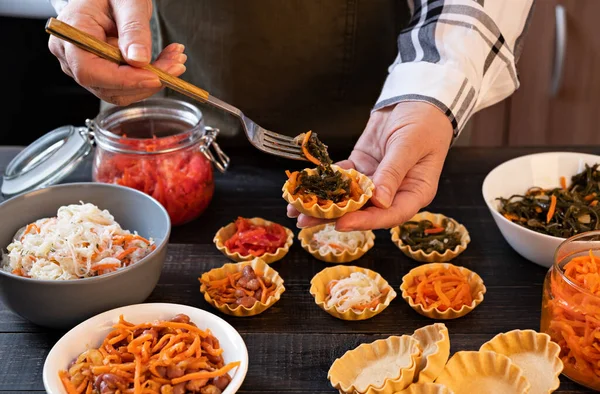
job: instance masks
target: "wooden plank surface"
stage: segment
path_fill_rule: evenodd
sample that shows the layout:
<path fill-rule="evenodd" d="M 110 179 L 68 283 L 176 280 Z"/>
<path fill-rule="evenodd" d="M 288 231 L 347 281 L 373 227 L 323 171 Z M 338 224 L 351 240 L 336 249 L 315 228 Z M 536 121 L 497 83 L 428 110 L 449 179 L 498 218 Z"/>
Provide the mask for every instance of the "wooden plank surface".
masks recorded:
<path fill-rule="evenodd" d="M 334 393 L 327 379 L 327 371 L 333 360 L 358 344 L 393 335 L 406 334 L 433 321 L 418 315 L 398 296 L 384 312 L 369 321 L 348 322 L 335 319 L 317 307 L 308 291 L 310 279 L 327 265 L 314 259 L 295 242 L 285 260 L 272 264 L 285 280 L 286 290 L 279 302 L 263 314 L 250 318 L 237 318 L 221 315 L 241 333 L 249 349 L 250 365 L 241 393 L 258 393 L 315 394 Z M 510 248 L 497 229 L 481 197 L 481 185 L 484 177 L 492 168 L 504 161 L 540 149 L 492 149 L 456 148 L 450 153 L 440 184 L 438 195 L 428 210 L 447 214 L 465 224 L 472 236 L 472 243 L 454 263 L 473 269 L 482 276 L 488 289 L 484 302 L 473 312 L 463 318 L 446 322 L 450 332 L 452 351 L 475 349 L 498 333 L 517 328 L 539 329 L 541 289 L 546 270 L 523 259 Z M 232 165 L 229 174 L 217 176 L 217 191 L 209 210 L 199 219 L 187 225 L 173 229 L 167 260 L 159 283 L 147 302 L 170 302 L 191 305 L 219 314 L 204 301 L 199 291 L 197 277 L 204 272 L 228 262 L 212 245 L 212 238 L 217 229 L 238 216 L 263 216 L 292 228 L 297 233 L 294 222 L 285 217 L 285 201 L 280 197 L 285 167 L 298 168 L 302 165 L 271 158 L 253 151 L 231 151 Z M 46 354 L 63 333 L 34 326 L 0 306 L 0 385 L 0 393 L 44 391 L 41 374 Z M 404 274 L 416 264 L 401 253 L 391 242 L 388 231 L 377 231 L 375 247 L 354 264 L 376 270 L 397 290 Z M 583 393 L 588 391 L 564 379 L 560 393 Z M 0 148 L 0 171 L 11 153 Z M 86 179 L 88 169 L 84 167 L 74 178 Z M 599 154 L 600 148 L 587 148 L 578 150 Z M 334 158 L 342 158 L 348 151 L 335 153 Z"/>

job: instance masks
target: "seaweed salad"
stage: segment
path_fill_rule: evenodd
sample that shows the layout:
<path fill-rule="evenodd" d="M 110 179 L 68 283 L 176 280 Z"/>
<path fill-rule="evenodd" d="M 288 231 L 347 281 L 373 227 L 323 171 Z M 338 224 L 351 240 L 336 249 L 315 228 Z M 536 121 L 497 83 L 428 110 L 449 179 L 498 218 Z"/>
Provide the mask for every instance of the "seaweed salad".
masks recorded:
<path fill-rule="evenodd" d="M 545 189 L 538 187 L 532 187 L 523 195 L 514 195 L 508 198 L 496 198 L 500 203 L 499 212 L 507 219 L 526 228 L 545 234 L 563 238 L 567 238 L 579 233 L 600 229 L 599 207 L 600 191 L 600 174 L 598 170 L 599 163 L 590 167 L 586 163 L 585 170 L 571 177 L 571 185 L 567 187 L 565 176 L 560 178 L 560 187 L 549 189 Z"/>
<path fill-rule="evenodd" d="M 443 254 L 447 250 L 452 250 L 461 244 L 461 234 L 457 231 L 455 223 L 447 219 L 443 219 L 441 226 L 437 226 L 428 220 L 414 221 L 410 221 L 406 222 L 400 226 L 400 238 L 404 244 L 408 245 L 412 251 L 421 250 L 428 254 L 435 251 Z"/>
<path fill-rule="evenodd" d="M 298 175 L 294 189 L 292 194 L 300 194 L 314 195 L 322 200 L 329 200 L 334 203 L 338 203 L 348 199 L 352 191 L 352 180 L 344 177 L 342 173 L 334 170 L 331 166 L 332 162 L 327 151 L 327 146 L 318 139 L 317 134 L 310 131 L 295 138 L 296 143 L 301 144 L 303 153 L 307 159 L 318 166 L 315 174 L 311 175 L 306 171 L 301 171 Z"/>

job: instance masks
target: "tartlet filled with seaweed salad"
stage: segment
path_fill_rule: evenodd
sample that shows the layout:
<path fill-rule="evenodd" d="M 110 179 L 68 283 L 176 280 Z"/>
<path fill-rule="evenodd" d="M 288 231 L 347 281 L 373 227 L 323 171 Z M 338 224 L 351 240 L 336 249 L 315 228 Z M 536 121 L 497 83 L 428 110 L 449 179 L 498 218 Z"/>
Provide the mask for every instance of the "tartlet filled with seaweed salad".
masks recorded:
<path fill-rule="evenodd" d="M 333 164 L 325 145 L 318 139 L 317 134 L 310 131 L 296 137 L 295 142 L 300 145 L 305 156 L 310 161 L 318 166 L 313 169 L 307 169 L 292 172 L 286 171 L 288 178 L 282 189 L 284 199 L 302 213 L 309 216 L 327 219 L 334 219 L 342 216 L 346 213 L 358 210 L 373 196 L 374 183 L 366 176 L 353 169 L 343 169 Z"/>
<path fill-rule="evenodd" d="M 466 228 L 455 220 L 442 214 L 423 211 L 415 215 L 408 221 L 399 226 L 395 227 L 390 230 L 392 240 L 401 250 L 406 255 L 417 261 L 424 262 L 443 262 L 452 260 L 465 250 L 470 242 L 470 236 Z"/>
<path fill-rule="evenodd" d="M 522 195 L 513 195 L 508 198 L 497 198 L 499 211 L 504 217 L 512 222 L 531 230 L 548 235 L 563 238 L 567 238 L 583 232 L 600 229 L 600 176 L 599 163 L 592 166 L 586 165 L 583 171 L 571 177 L 571 182 L 569 186 L 565 177 L 560 177 L 560 187 L 546 189 L 533 186 Z"/>

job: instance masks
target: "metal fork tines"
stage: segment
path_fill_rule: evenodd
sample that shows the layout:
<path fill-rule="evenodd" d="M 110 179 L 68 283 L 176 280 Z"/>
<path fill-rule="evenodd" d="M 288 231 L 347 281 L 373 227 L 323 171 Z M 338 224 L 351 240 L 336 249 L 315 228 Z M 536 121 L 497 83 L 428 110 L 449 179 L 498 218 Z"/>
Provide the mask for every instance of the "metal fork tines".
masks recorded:
<path fill-rule="evenodd" d="M 207 102 L 234 115 L 240 119 L 247 137 L 253 146 L 262 151 L 271 154 L 290 159 L 307 161 L 306 157 L 303 155 L 301 147 L 294 142 L 294 138 L 267 130 L 257 124 L 242 113 L 239 109 L 232 106 L 213 96 L 209 96 Z"/>

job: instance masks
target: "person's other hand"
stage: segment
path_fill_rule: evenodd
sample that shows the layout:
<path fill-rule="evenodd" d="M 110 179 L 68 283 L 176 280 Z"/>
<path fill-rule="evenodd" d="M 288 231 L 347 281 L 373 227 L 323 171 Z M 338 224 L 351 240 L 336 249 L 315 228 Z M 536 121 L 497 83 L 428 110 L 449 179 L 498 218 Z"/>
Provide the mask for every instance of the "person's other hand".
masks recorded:
<path fill-rule="evenodd" d="M 49 41 L 49 49 L 59 60 L 63 71 L 79 84 L 101 99 L 116 105 L 127 105 L 151 96 L 161 89 L 161 83 L 157 76 L 149 71 L 133 67 L 147 65 L 151 59 L 151 35 L 149 22 L 152 14 L 152 0 L 71 0 L 57 18 L 99 39 L 119 48 L 128 65 L 119 65 L 78 48 L 71 44 L 52 36 Z M 185 72 L 184 64 L 187 59 L 183 45 L 174 43 L 164 49 L 153 65 L 175 76 L 179 76 Z"/>
<path fill-rule="evenodd" d="M 424 102 L 402 102 L 393 107 L 388 107 L 373 113 L 363 133 L 356 144 L 348 160 L 337 163 L 344 168 L 352 168 L 372 178 L 376 187 L 374 195 L 371 199 L 372 205 L 362 210 L 349 213 L 336 220 L 336 230 L 341 231 L 363 230 L 389 228 L 403 223 L 432 201 L 436 193 L 441 172 L 453 135 L 452 127 L 449 120 L 438 108 Z M 301 214 L 289 204 L 287 210 L 289 217 L 298 218 L 298 227 L 310 227 L 326 221 Z"/>

